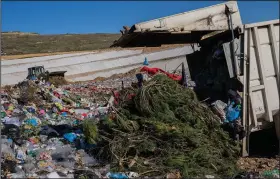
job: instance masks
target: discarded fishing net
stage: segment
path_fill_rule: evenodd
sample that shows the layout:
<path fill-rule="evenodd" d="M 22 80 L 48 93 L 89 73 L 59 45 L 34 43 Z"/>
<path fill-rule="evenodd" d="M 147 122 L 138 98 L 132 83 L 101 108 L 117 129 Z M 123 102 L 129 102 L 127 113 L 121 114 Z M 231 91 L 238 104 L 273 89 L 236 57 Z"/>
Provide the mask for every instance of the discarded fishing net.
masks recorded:
<path fill-rule="evenodd" d="M 224 176 L 232 176 L 236 171 L 236 161 L 238 157 L 239 148 L 220 127 L 217 117 L 212 112 L 208 107 L 198 101 L 195 94 L 192 90 L 184 88 L 164 75 L 157 75 L 140 89 L 134 92 L 135 96 L 131 101 L 124 97 L 121 105 L 115 109 L 116 113 L 114 117 L 103 122 L 99 128 L 99 135 L 103 142 L 99 149 L 99 157 L 104 160 L 110 160 L 116 171 L 128 171 L 138 172 L 141 176 L 146 175 L 155 176 L 162 175 L 179 169 L 183 177 L 204 177 L 205 175 Z M 125 90 L 120 93 L 122 95 L 129 94 Z"/>

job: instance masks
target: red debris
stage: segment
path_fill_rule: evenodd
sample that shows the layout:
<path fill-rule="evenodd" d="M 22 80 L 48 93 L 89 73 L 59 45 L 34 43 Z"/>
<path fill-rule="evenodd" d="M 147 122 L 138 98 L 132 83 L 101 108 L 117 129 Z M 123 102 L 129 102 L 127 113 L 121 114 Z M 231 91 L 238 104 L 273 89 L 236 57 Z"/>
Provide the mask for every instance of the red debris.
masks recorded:
<path fill-rule="evenodd" d="M 176 81 L 180 81 L 182 77 L 181 75 L 172 74 L 165 71 L 159 68 L 150 68 L 146 66 L 145 66 L 139 71 L 144 72 L 144 71 L 151 75 L 154 75 L 160 72 L 165 74 L 170 78 Z"/>

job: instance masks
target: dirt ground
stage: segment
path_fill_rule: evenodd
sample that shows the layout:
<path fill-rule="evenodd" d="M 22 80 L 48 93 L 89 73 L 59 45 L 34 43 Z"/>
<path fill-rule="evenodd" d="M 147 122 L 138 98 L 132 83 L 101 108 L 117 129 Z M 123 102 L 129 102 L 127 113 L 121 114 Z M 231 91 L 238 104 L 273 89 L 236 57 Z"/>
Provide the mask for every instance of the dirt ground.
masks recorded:
<path fill-rule="evenodd" d="M 274 158 L 251 158 L 247 157 L 249 158 L 240 158 L 237 163 L 238 167 L 243 170 L 245 170 L 249 172 L 256 172 L 260 173 L 265 171 L 272 170 L 277 168 L 280 169 L 280 165 L 279 167 L 280 161 L 280 157 Z"/>

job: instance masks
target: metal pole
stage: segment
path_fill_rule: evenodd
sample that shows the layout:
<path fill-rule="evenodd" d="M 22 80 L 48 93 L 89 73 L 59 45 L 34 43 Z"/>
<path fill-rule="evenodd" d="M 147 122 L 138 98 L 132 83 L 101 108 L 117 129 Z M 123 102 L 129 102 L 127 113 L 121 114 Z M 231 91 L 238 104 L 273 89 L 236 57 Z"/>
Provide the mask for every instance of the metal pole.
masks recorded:
<path fill-rule="evenodd" d="M 2 174 L 1 170 L 2 170 L 1 166 L 2 160 L 2 148 L 1 143 L 2 145 L 2 140 L 1 131 L 2 133 L 1 128 L 3 127 L 0 127 L 0 139 L 1 137 L 0 141 L 1 139 L 0 146 L 0 156 L 1 154 L 0 159 L 0 178 L 2 178 L 1 172 Z M 2 1 L 0 0 L 0 11 L 2 11 L 2 7 L 1 4 L 2 6 Z M 0 57 L 2 55 L 2 51 L 1 42 L 0 45 L 1 52 Z M 0 37 L 2 40 L 1 36 L 2 32 L 1 31 L 2 28 L 0 28 Z M 0 27 L 2 23 L 0 19 Z M 0 79 L 1 81 L 1 77 Z"/>
<path fill-rule="evenodd" d="M 227 5 L 226 8 L 225 12 L 228 17 L 229 21 L 229 27 L 231 31 L 232 36 L 232 40 L 231 44 L 232 46 L 231 50 L 232 56 L 234 63 L 236 76 L 240 75 L 239 74 L 238 65 L 236 59 L 235 51 L 233 50 L 235 50 L 234 39 L 234 33 L 232 20 L 232 16 L 229 8 L 228 7 Z"/>

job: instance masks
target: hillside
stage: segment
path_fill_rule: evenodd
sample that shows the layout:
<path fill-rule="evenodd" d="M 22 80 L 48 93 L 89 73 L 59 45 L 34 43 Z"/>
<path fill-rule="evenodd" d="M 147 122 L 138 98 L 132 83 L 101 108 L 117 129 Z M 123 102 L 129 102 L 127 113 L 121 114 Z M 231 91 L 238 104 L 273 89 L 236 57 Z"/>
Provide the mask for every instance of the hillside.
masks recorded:
<path fill-rule="evenodd" d="M 116 40 L 120 37 L 120 34 L 73 34 L 51 35 L 40 35 L 35 33 L 5 32 L 7 33 L 2 33 L 2 54 L 7 55 L 33 54 L 42 53 L 66 52 L 79 51 L 86 51 L 107 48 Z"/>

